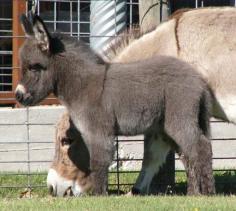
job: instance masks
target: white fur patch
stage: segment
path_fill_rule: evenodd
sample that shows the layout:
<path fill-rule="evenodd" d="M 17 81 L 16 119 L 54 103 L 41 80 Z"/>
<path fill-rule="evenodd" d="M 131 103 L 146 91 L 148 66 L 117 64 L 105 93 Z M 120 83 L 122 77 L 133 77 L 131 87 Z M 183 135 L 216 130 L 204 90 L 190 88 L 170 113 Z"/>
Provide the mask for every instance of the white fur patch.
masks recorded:
<path fill-rule="evenodd" d="M 61 197 L 64 196 L 65 193 L 68 189 L 70 186 L 74 196 L 80 196 L 83 192 L 81 186 L 76 182 L 72 180 L 69 180 L 59 175 L 54 169 L 50 168 L 48 173 L 47 180 L 47 185 L 48 187 L 52 186 L 53 188 L 53 195 Z"/>
<path fill-rule="evenodd" d="M 72 187 L 72 191 L 75 197 L 76 196 L 77 197 L 82 195 L 83 193 L 81 186 L 80 186 L 76 181 Z"/>
<path fill-rule="evenodd" d="M 26 94 L 26 90 L 24 86 L 22 84 L 18 84 L 15 90 L 15 94 L 17 92 L 21 92 L 22 94 Z"/>
<path fill-rule="evenodd" d="M 140 174 L 141 174 L 139 179 L 138 180 L 134 186 L 140 190 L 141 190 L 142 194 L 148 194 L 150 185 L 154 176 L 159 170 L 160 167 L 162 166 L 166 159 L 166 157 L 168 153 L 171 148 L 170 145 L 163 141 L 162 142 L 162 138 L 158 138 L 158 140 L 152 140 L 152 142 L 149 146 L 149 153 L 152 155 L 149 157 L 153 159 L 151 161 L 147 162 L 149 164 L 146 166 L 142 166 L 142 168 Z"/>
<path fill-rule="evenodd" d="M 65 193 L 69 187 L 72 187 L 74 182 L 71 180 L 69 180 L 60 176 L 54 169 L 50 168 L 47 177 L 47 185 L 48 187 L 52 186 L 53 188 L 53 195 L 63 197 Z"/>

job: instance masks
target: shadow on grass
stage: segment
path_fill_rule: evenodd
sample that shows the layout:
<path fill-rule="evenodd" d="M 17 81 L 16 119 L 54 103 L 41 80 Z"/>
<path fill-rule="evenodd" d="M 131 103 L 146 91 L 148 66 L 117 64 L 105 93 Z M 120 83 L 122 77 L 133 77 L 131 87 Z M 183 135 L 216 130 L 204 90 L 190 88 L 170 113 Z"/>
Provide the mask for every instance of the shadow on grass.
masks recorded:
<path fill-rule="evenodd" d="M 215 171 L 214 174 L 215 181 L 216 187 L 216 194 L 223 195 L 232 195 L 230 194 L 236 195 L 236 170 L 234 171 L 224 170 L 226 171 Z M 161 195 L 165 194 L 170 195 L 186 195 L 187 191 L 187 187 L 186 176 L 185 172 L 177 172 L 176 175 L 176 182 L 174 187 L 169 186 L 167 190 L 163 193 L 161 193 Z M 118 192 L 117 186 L 109 186 L 109 195 L 117 195 L 117 194 L 121 195 L 125 194 L 131 190 L 132 186 L 133 185 L 122 185 L 121 183 L 120 188 Z M 127 179 L 127 174 L 125 177 L 126 181 Z"/>
<path fill-rule="evenodd" d="M 218 194 L 225 195 L 236 194 L 236 171 L 221 171 L 219 172 L 214 172 L 215 183 L 216 187 L 216 193 Z M 178 195 L 185 195 L 187 191 L 187 184 L 186 179 L 185 177 L 185 181 L 181 181 L 175 184 L 174 193 Z"/>
<path fill-rule="evenodd" d="M 0 173 L 0 198 L 19 198 L 25 190 L 27 186 L 28 178 L 25 174 L 20 175 L 13 174 L 15 175 L 4 175 Z M 236 195 L 236 170 L 229 171 L 228 169 L 224 171 L 214 171 L 214 175 L 216 183 L 216 194 L 227 195 L 233 194 Z M 125 194 L 130 191 L 138 175 L 137 171 L 136 173 L 129 172 L 131 173 L 120 174 L 119 183 L 120 181 L 119 191 L 118 191 L 116 174 L 110 174 L 109 179 L 109 183 L 114 185 L 109 185 L 108 188 L 109 195 L 121 195 Z M 30 180 L 32 187 L 32 196 L 37 198 L 40 197 L 48 197 L 48 191 L 46 185 L 46 173 L 42 174 L 43 173 L 37 174 L 36 172 L 33 176 L 32 174 Z M 175 176 L 176 180 L 175 187 L 169 187 L 167 191 L 163 194 L 172 195 L 186 195 L 187 189 L 186 176 L 185 172 L 176 172 Z M 14 189 L 13 186 L 17 186 Z"/>

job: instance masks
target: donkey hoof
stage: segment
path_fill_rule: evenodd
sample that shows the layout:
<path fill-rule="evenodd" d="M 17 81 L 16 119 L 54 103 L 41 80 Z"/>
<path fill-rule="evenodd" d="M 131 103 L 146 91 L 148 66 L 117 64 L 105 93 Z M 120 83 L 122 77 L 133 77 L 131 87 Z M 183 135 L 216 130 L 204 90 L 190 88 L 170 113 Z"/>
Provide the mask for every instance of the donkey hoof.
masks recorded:
<path fill-rule="evenodd" d="M 133 187 L 131 191 L 132 195 L 141 195 L 141 191 L 138 189 L 134 187 Z"/>

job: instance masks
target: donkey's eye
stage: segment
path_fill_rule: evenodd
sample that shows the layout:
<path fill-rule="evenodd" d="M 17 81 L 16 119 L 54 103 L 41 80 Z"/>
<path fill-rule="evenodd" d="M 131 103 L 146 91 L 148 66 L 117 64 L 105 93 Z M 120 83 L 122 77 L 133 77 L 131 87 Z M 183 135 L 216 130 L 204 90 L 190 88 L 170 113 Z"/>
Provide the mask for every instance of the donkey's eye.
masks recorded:
<path fill-rule="evenodd" d="M 37 64 L 33 64 L 29 66 L 29 70 L 33 72 L 44 70 L 46 69 L 44 66 L 39 63 L 35 63 Z"/>
<path fill-rule="evenodd" d="M 63 138 L 61 141 L 62 146 L 70 145 L 73 141 L 72 139 L 67 138 Z"/>

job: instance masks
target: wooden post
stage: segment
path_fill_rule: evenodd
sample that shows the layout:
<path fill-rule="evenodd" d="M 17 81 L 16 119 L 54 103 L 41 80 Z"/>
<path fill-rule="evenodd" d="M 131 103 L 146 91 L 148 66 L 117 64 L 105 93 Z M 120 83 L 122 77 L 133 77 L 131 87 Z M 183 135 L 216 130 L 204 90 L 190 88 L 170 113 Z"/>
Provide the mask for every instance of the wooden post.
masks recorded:
<path fill-rule="evenodd" d="M 13 83 L 12 88 L 11 99 L 14 99 L 14 95 L 14 91 L 21 77 L 21 72 L 19 66 L 19 59 L 18 55 L 19 49 L 22 44 L 24 41 L 24 33 L 21 26 L 20 22 L 20 18 L 21 14 L 26 13 L 26 4 L 27 4 L 26 0 L 12 0 L 13 2 L 13 21 L 12 23 L 13 27 L 13 31 L 12 50 L 13 51 L 12 58 L 12 67 L 13 65 L 12 74 L 12 79 Z M 59 103 L 57 99 L 56 99 L 54 95 L 50 94 L 42 103 L 39 104 L 44 104 L 48 105 L 53 104 L 57 104 Z M 17 103 L 16 106 L 19 107 L 20 105 L 14 100 L 14 103 Z"/>
<path fill-rule="evenodd" d="M 170 152 L 170 153 L 167 158 L 166 162 L 162 167 L 159 172 L 154 178 L 152 182 L 150 190 L 151 194 L 165 193 L 169 193 L 174 188 L 175 180 L 175 157 L 174 152 Z M 140 27 L 142 32 L 144 33 L 150 31 L 150 30 L 155 29 L 156 26 L 160 24 L 160 19 L 161 21 L 160 14 L 160 0 L 139 0 L 139 13 Z M 162 20 L 168 19 L 167 18 L 168 13 L 167 9 L 167 5 L 162 5 Z"/>
<path fill-rule="evenodd" d="M 160 7 L 159 0 L 139 0 L 139 21 L 142 33 L 143 31 L 144 33 L 153 29 L 160 23 Z"/>
<path fill-rule="evenodd" d="M 10 91 L 6 91 L 0 92 L 0 104 L 9 104 L 13 105 L 16 103 L 14 95 L 14 91 L 15 89 L 20 76 L 19 66 L 18 55 L 18 51 L 20 46 L 23 41 L 23 38 L 14 37 L 23 35 L 20 24 L 19 19 L 20 14 L 25 13 L 26 9 L 26 0 L 12 0 L 12 37 L 13 35 L 12 42 L 12 90 Z"/>
<path fill-rule="evenodd" d="M 26 0 L 13 0 L 13 24 L 12 22 L 13 28 L 13 38 L 12 47 L 13 51 L 12 58 L 13 63 L 12 61 L 13 71 L 12 69 L 13 84 L 12 88 L 14 92 L 21 75 L 19 67 L 19 63 L 18 52 L 20 47 L 24 40 L 24 38 L 19 36 L 24 36 L 24 33 L 21 27 L 20 20 L 20 16 L 21 14 L 26 12 Z"/>
<path fill-rule="evenodd" d="M 149 31 L 155 29 L 156 26 L 160 24 L 161 21 L 166 20 L 168 16 L 167 6 L 168 5 L 160 3 L 163 1 L 159 0 L 139 0 L 139 20 L 141 31 L 144 33 Z"/>
<path fill-rule="evenodd" d="M 21 29 L 19 18 L 22 13 L 25 13 L 26 9 L 26 0 L 12 0 L 12 9 L 13 7 L 12 14 L 12 37 L 13 35 L 12 42 L 12 90 L 10 91 L 5 92 L 0 92 L 0 104 L 9 104 L 14 105 L 16 102 L 14 94 L 14 91 L 18 82 L 20 78 L 19 62 L 18 57 L 18 51 L 20 47 L 20 46 L 23 42 L 23 37 L 18 37 L 24 35 L 23 31 Z"/>

